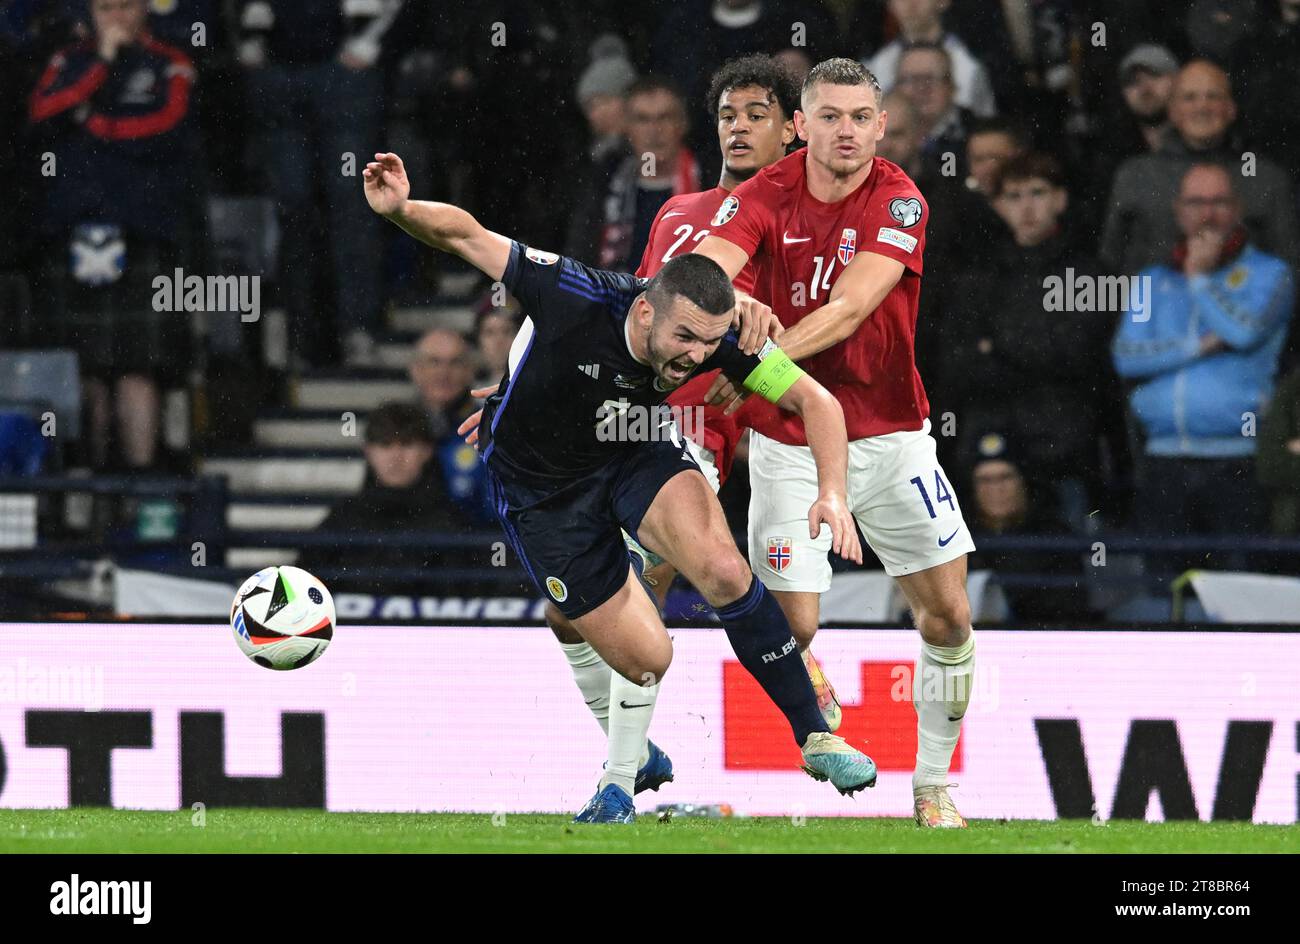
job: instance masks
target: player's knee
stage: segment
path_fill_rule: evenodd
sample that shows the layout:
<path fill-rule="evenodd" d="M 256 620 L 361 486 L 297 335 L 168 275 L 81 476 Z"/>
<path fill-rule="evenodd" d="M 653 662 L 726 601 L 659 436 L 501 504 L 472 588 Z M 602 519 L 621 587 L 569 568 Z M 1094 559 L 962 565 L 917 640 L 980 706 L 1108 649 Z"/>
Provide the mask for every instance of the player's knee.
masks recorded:
<path fill-rule="evenodd" d="M 663 639 L 647 645 L 641 649 L 626 670 L 620 670 L 624 677 L 638 685 L 647 686 L 658 684 L 665 676 L 671 664 L 672 654 L 671 640 L 665 635 Z"/>
<path fill-rule="evenodd" d="M 969 604 L 963 593 L 959 599 L 941 602 L 916 613 L 918 627 L 923 638 L 932 645 L 951 647 L 961 645 L 969 635 L 971 624 L 971 614 Z"/>
<path fill-rule="evenodd" d="M 560 644 L 574 644 L 581 643 L 583 639 L 571 622 L 552 604 L 548 602 L 545 608 L 544 615 L 546 622 Z"/>
<path fill-rule="evenodd" d="M 692 581 L 711 605 L 717 607 L 736 601 L 746 594 L 755 578 L 748 564 L 738 552 L 717 554 L 709 560 L 700 579 Z"/>

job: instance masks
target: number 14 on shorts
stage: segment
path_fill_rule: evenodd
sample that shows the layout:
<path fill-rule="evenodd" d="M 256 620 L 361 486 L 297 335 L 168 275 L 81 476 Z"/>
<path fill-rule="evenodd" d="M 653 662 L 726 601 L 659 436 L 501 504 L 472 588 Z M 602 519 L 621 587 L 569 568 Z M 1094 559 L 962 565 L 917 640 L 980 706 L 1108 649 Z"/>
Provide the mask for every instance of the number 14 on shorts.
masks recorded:
<path fill-rule="evenodd" d="M 934 497 L 932 501 L 921 476 L 912 477 L 909 481 L 916 486 L 924 503 L 930 518 L 937 518 L 934 504 L 947 504 L 952 511 L 956 511 L 956 506 L 950 489 L 944 479 L 940 470 L 936 468 L 934 472 Z"/>

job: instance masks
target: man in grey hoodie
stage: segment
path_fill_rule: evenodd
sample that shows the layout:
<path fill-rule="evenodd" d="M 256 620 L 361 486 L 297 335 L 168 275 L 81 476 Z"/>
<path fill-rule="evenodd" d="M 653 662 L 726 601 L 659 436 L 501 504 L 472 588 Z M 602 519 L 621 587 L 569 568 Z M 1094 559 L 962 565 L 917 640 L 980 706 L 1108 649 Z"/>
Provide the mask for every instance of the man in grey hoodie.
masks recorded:
<path fill-rule="evenodd" d="M 1227 74 L 1219 67 L 1202 59 L 1188 63 L 1178 74 L 1169 106 L 1170 132 L 1157 152 L 1133 157 L 1123 163 L 1115 175 L 1099 249 L 1103 262 L 1119 273 L 1132 274 L 1167 259 L 1181 236 L 1171 210 L 1184 174 L 1194 163 L 1219 162 L 1232 174 L 1241 204 L 1242 218 L 1254 244 L 1294 265 L 1300 258 L 1300 248 L 1290 181 L 1281 167 L 1264 157 L 1232 147 L 1228 131 L 1238 115 Z"/>

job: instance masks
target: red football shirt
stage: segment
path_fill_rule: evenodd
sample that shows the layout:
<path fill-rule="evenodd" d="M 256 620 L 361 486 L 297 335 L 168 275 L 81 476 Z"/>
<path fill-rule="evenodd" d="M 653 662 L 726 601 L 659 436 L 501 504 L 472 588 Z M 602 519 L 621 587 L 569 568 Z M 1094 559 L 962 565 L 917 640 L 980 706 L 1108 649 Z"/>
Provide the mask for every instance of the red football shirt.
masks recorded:
<path fill-rule="evenodd" d="M 672 196 L 661 208 L 652 225 L 649 239 L 636 275 L 646 278 L 652 277 L 670 258 L 692 251 L 709 233 L 710 222 L 729 193 L 725 188 L 717 187 L 707 191 Z M 668 405 L 683 409 L 704 406 L 702 447 L 713 453 L 720 480 L 725 481 L 729 473 L 737 444 L 757 404 L 748 403 L 732 416 L 723 416 L 721 409 L 703 404 L 703 399 L 718 372 L 712 371 L 689 381 L 667 398 Z M 746 266 L 732 282 L 737 289 L 753 294 L 754 266 Z"/>
<path fill-rule="evenodd" d="M 759 172 L 725 199 L 709 225 L 710 231 L 745 250 L 755 271 L 754 297 L 769 305 L 787 329 L 826 303 L 837 278 L 858 251 L 873 252 L 902 262 L 904 274 L 878 307 L 849 338 L 801 362 L 803 368 L 838 398 L 843 407 L 849 440 L 920 428 L 929 413 L 929 404 L 915 364 L 914 343 L 928 207 L 915 184 L 899 166 L 877 156 L 868 177 L 859 188 L 837 203 L 825 203 L 812 197 L 806 183 L 806 149 L 801 149 Z M 807 445 L 799 417 L 776 409 L 760 409 L 750 419 L 750 427 L 786 444 Z"/>
<path fill-rule="evenodd" d="M 720 186 L 707 191 L 672 196 L 661 208 L 653 222 L 648 242 L 635 275 L 649 279 L 668 261 L 678 255 L 691 252 L 710 232 L 710 223 L 729 191 Z M 735 287 L 749 294 L 753 293 L 754 275 L 753 266 L 746 266 L 733 281 Z"/>

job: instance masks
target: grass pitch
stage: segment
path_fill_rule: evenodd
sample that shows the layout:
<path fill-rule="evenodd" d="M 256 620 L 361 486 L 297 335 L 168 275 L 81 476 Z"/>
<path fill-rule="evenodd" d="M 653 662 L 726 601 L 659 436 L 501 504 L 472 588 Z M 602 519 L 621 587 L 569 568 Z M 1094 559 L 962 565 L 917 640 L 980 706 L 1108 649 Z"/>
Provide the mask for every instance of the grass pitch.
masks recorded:
<path fill-rule="evenodd" d="M 191 811 L 163 812 L 80 808 L 60 810 L 0 810 L 0 853 L 422 853 L 854 853 L 1300 853 L 1300 825 L 1258 826 L 1248 824 L 1184 822 L 1153 824 L 1126 821 L 1095 825 L 1088 821 L 973 821 L 965 831 L 922 831 L 909 820 L 878 818 L 809 818 L 798 824 L 789 818 L 674 819 L 660 823 L 652 813 L 643 814 L 632 826 L 577 826 L 561 815 L 469 814 L 368 814 L 328 813 L 316 810 L 216 809 L 206 811 L 204 826 L 193 825 Z"/>

